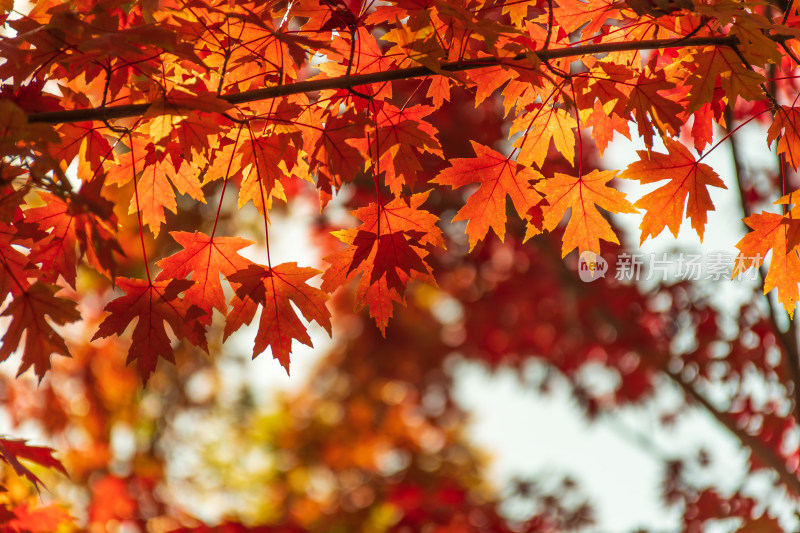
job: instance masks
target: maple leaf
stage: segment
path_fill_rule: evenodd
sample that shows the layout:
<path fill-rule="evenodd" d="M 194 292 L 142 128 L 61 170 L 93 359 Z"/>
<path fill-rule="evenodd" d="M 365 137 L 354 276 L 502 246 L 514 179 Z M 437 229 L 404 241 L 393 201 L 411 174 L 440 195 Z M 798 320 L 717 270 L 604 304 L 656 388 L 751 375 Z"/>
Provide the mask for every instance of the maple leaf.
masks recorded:
<path fill-rule="evenodd" d="M 152 281 L 133 279 L 120 277 L 116 279 L 118 286 L 126 293 L 107 304 L 105 309 L 109 314 L 99 326 L 92 340 L 107 337 L 113 334 L 121 335 L 133 320 L 137 320 L 127 358 L 126 365 L 136 360 L 139 373 L 145 384 L 155 369 L 160 356 L 174 364 L 174 354 L 165 327 L 167 323 L 176 336 L 184 338 L 206 350 L 205 332 L 201 320 L 205 312 L 196 306 L 191 306 L 179 299 L 179 294 L 190 288 L 194 282 L 190 280 L 180 279 Z"/>
<path fill-rule="evenodd" d="M 328 296 L 325 292 L 307 284 L 307 280 L 322 272 L 312 268 L 301 268 L 295 263 L 284 263 L 271 268 L 253 264 L 226 277 L 235 286 L 235 295 L 231 301 L 232 308 L 228 316 L 224 332 L 225 339 L 243 325 L 251 323 L 258 307 L 262 307 L 253 353 L 253 359 L 270 347 L 273 355 L 289 373 L 291 347 L 293 339 L 312 347 L 312 342 L 305 327 L 292 307 L 292 302 L 308 321 L 314 321 L 325 328 L 330 336 L 331 332 L 330 313 L 325 304 Z"/>
<path fill-rule="evenodd" d="M 323 275 L 322 289 L 329 293 L 362 273 L 356 293 L 356 311 L 367 305 L 372 316 L 383 332 L 392 314 L 392 302 L 402 302 L 406 285 L 412 277 L 433 282 L 430 267 L 425 260 L 428 245 L 445 247 L 441 231 L 436 225 L 437 217 L 419 208 L 429 196 L 430 191 L 412 195 L 407 203 L 400 197 L 383 206 L 374 203 L 351 213 L 364 222 L 357 228 L 338 231 L 333 233 L 338 239 L 347 244 L 347 248 L 323 258 L 331 265 Z"/>
<path fill-rule="evenodd" d="M 58 131 L 62 139 L 61 143 L 55 147 L 55 152 L 51 152 L 54 157 L 66 161 L 71 161 L 76 155 L 79 157 L 77 175 L 82 182 L 92 181 L 102 169 L 103 161 L 111 156 L 112 148 L 108 141 L 97 128 L 93 127 L 91 122 L 86 123 L 66 124 L 60 125 Z"/>
<path fill-rule="evenodd" d="M 214 308 L 226 315 L 228 310 L 219 275 L 230 276 L 235 272 L 246 269 L 252 262 L 237 253 L 241 249 L 250 246 L 254 242 L 236 237 L 213 237 L 197 232 L 192 233 L 175 231 L 169 234 L 185 249 L 169 257 L 161 260 L 156 264 L 164 270 L 156 277 L 157 281 L 185 278 L 192 274 L 191 280 L 195 283 L 184 292 L 183 301 L 190 306 L 195 305 L 206 313 L 198 319 L 205 325 L 210 324 Z"/>
<path fill-rule="evenodd" d="M 176 197 L 173 188 L 177 189 L 181 194 L 185 194 L 202 203 L 206 203 L 196 169 L 187 161 L 183 157 L 179 151 L 173 149 L 165 152 L 158 162 L 145 167 L 142 171 L 138 183 L 138 206 L 142 213 L 142 222 L 148 224 L 156 237 L 159 233 L 161 224 L 165 223 L 164 207 L 177 214 Z M 135 213 L 137 205 L 135 196 L 131 202 L 129 213 Z"/>
<path fill-rule="evenodd" d="M 310 159 L 310 170 L 318 172 L 317 186 L 329 194 L 336 188 L 353 179 L 363 170 L 366 159 L 364 153 L 346 142 L 350 139 L 364 137 L 365 133 L 366 120 L 351 110 L 341 115 L 332 115 L 313 111 L 310 112 L 310 121 L 314 124 L 322 123 L 321 126 L 310 128 L 308 133 L 304 134 L 304 149 Z"/>
<path fill-rule="evenodd" d="M 502 14 L 508 14 L 511 20 L 514 25 L 519 25 L 527 18 L 528 10 L 531 7 L 535 6 L 535 3 L 528 0 L 516 1 L 504 4 L 502 10 Z"/>
<path fill-rule="evenodd" d="M 754 14 L 749 17 L 741 17 L 737 16 L 733 24 L 731 34 L 736 36 L 740 51 L 749 64 L 764 66 L 768 63 L 781 63 L 781 54 L 767 35 L 772 28 L 773 23 L 761 14 Z"/>
<path fill-rule="evenodd" d="M 380 170 L 386 172 L 386 181 L 394 195 L 400 195 L 404 184 L 412 188 L 417 181 L 417 175 L 422 169 L 419 159 L 419 153 L 426 152 L 442 158 L 441 146 L 436 138 L 438 132 L 432 124 L 424 119 L 434 111 L 433 107 L 421 105 L 399 108 L 385 103 L 378 114 L 377 127 L 377 136 L 373 135 L 369 138 L 351 139 L 347 142 L 364 153 L 372 154 L 376 145 L 379 150 L 379 160 Z"/>
<path fill-rule="evenodd" d="M 10 234 L 6 234 L 0 233 L 0 297 L 4 301 L 7 295 L 17 296 L 31 285 L 28 279 L 35 267 L 31 263 L 29 257 L 21 252 L 13 246 L 15 243 L 12 239 Z"/>
<path fill-rule="evenodd" d="M 296 159 L 296 150 L 286 134 L 273 134 L 253 137 L 242 143 L 237 151 L 242 158 L 240 163 L 241 167 L 242 177 L 238 204 L 240 209 L 251 200 L 260 213 L 269 208 L 271 198 L 276 197 L 286 201 L 280 179 L 289 175 Z"/>
<path fill-rule="evenodd" d="M 39 196 L 45 202 L 44 206 L 33 208 L 26 211 L 26 220 L 38 224 L 41 229 L 45 230 L 52 229 L 51 233 L 46 238 L 37 241 L 32 252 L 36 263 L 42 263 L 42 269 L 47 275 L 47 281 L 56 282 L 60 273 L 73 289 L 75 288 L 77 263 L 76 249 L 77 245 L 76 225 L 70 213 L 68 204 L 57 197 L 40 191 Z"/>
<path fill-rule="evenodd" d="M 694 146 L 697 152 L 701 154 L 705 146 L 713 143 L 714 123 L 724 123 L 723 117 L 724 107 L 718 99 L 714 104 L 709 103 L 702 105 L 693 115 L 693 121 L 691 133 L 694 140 Z"/>
<path fill-rule="evenodd" d="M 475 107 L 477 107 L 496 90 L 509 81 L 517 77 L 517 73 L 513 70 L 508 68 L 503 65 L 499 65 L 492 67 L 480 69 L 468 73 L 470 81 L 474 83 L 476 88 L 475 99 Z"/>
<path fill-rule="evenodd" d="M 520 150 L 516 160 L 522 164 L 528 166 L 535 164 L 541 168 L 546 158 L 552 140 L 557 150 L 572 164 L 575 157 L 575 136 L 572 130 L 577 127 L 577 122 L 565 109 L 546 105 L 536 105 L 536 110 L 523 115 L 514 120 L 509 135 L 523 134 L 514 141 L 514 146 Z"/>
<path fill-rule="evenodd" d="M 160 227 L 165 222 L 164 207 L 177 214 L 177 204 L 174 188 L 200 202 L 205 203 L 205 199 L 197 170 L 185 159 L 176 146 L 165 150 L 158 147 L 148 138 L 134 135 L 131 151 L 118 156 L 118 164 L 110 165 L 107 171 L 107 183 L 123 186 L 133 179 L 134 175 L 138 176 L 136 193 L 132 196 L 129 208 L 129 214 L 137 213 L 137 209 L 141 211 L 143 223 L 149 226 L 156 237 L 160 231 Z"/>
<path fill-rule="evenodd" d="M 116 236 L 116 217 L 113 212 L 114 204 L 101 196 L 102 180 L 95 180 L 83 184 L 78 192 L 65 199 L 43 191 L 36 192 L 45 205 L 25 209 L 25 221 L 35 224 L 43 235 L 35 239 L 28 258 L 32 263 L 41 264 L 40 279 L 54 283 L 60 274 L 75 289 L 78 260 L 84 256 L 92 267 L 108 277 L 112 277 L 115 266 L 114 254 L 124 255 Z"/>
<path fill-rule="evenodd" d="M 665 154 L 649 151 L 637 151 L 640 159 L 629 165 L 627 169 L 620 174 L 621 178 L 638 180 L 642 185 L 665 180 L 669 181 L 654 191 L 647 194 L 635 203 L 634 207 L 646 209 L 640 228 L 642 230 L 641 243 L 649 237 L 656 237 L 667 226 L 676 237 L 684 214 L 684 206 L 694 228 L 702 241 L 708 212 L 714 210 L 708 191 L 708 186 L 727 188 L 711 166 L 696 161 L 687 148 L 677 141 L 667 138 L 663 140 L 669 153 Z"/>
<path fill-rule="evenodd" d="M 74 322 L 80 319 L 80 313 L 76 310 L 76 302 L 55 296 L 60 287 L 37 281 L 14 297 L 1 316 L 12 316 L 12 321 L 2 339 L 2 347 L 0 347 L 0 362 L 5 360 L 21 345 L 23 332 L 25 335 L 25 344 L 18 373 L 20 375 L 32 366 L 40 382 L 50 367 L 50 355 L 56 353 L 69 357 L 69 351 L 62 337 L 57 334 L 46 318 L 58 325 Z"/>
<path fill-rule="evenodd" d="M 639 135 L 643 137 L 646 146 L 652 147 L 654 124 L 659 132 L 664 133 L 676 134 L 684 122 L 680 117 L 684 110 L 680 104 L 663 96 L 661 92 L 673 88 L 675 84 L 667 80 L 664 70 L 660 70 L 650 76 L 643 71 L 632 88 L 625 113 L 632 111 L 638 126 Z"/>
<path fill-rule="evenodd" d="M 767 141 L 769 145 L 778 137 L 777 152 L 780 154 L 785 154 L 786 159 L 793 168 L 798 169 L 800 166 L 800 107 L 793 107 L 781 106 L 775 114 L 773 122 L 768 131 Z"/>
<path fill-rule="evenodd" d="M 505 235 L 506 217 L 506 197 L 509 196 L 519 216 L 524 219 L 528 218 L 528 212 L 542 198 L 530 183 L 543 179 L 542 175 L 535 170 L 516 163 L 493 149 L 472 141 L 472 147 L 477 157 L 451 160 L 451 166 L 440 173 L 431 183 L 449 185 L 455 189 L 476 183 L 480 184 L 478 190 L 473 193 L 454 217 L 454 221 L 467 220 L 467 232 L 469 236 L 470 250 L 492 229 L 503 241 Z"/>
<path fill-rule="evenodd" d="M 555 9 L 560 25 L 566 33 L 570 33 L 582 27 L 581 33 L 584 38 L 593 37 L 609 19 L 619 17 L 618 5 L 610 0 L 590 0 L 586 2 L 581 0 L 559 0 L 558 5 Z"/>
<path fill-rule="evenodd" d="M 725 47 L 711 47 L 694 52 L 688 59 L 692 61 L 688 67 L 692 74 L 687 78 L 686 83 L 690 88 L 689 99 L 687 110 L 690 113 L 697 111 L 704 104 L 716 101 L 715 94 L 718 79 L 730 102 L 735 102 L 735 97 L 740 96 L 748 100 L 760 100 L 764 95 L 760 85 L 766 81 L 764 77 L 751 69 L 747 68 L 733 50 Z"/>
<path fill-rule="evenodd" d="M 367 260 L 376 244 L 377 248 L 372 264 L 370 279 L 371 284 L 385 276 L 388 287 L 401 292 L 406 279 L 411 276 L 413 270 L 422 273 L 427 273 L 428 269 L 424 262 L 407 239 L 408 236 L 419 237 L 419 232 L 399 232 L 385 233 L 380 235 L 359 229 L 352 243 L 356 248 L 353 254 L 353 260 L 348 269 L 348 274 L 357 270 L 362 263 Z M 404 278 L 400 277 L 405 274 Z"/>
<path fill-rule="evenodd" d="M 32 446 L 28 445 L 25 440 L 0 438 L 0 458 L 12 467 L 17 474 L 26 478 L 33 483 L 37 490 L 42 483 L 40 479 L 29 469 L 20 463 L 19 459 L 30 461 L 45 467 L 55 469 L 67 476 L 67 472 L 62 463 L 53 457 L 54 450 L 46 447 Z"/>
<path fill-rule="evenodd" d="M 768 252 L 772 250 L 768 273 L 764 281 L 764 295 L 774 289 L 778 288 L 778 299 L 792 318 L 798 298 L 798 282 L 800 282 L 800 260 L 797 253 L 797 246 L 789 245 L 790 235 L 797 232 L 800 221 L 774 213 L 762 212 L 747 217 L 743 221 L 753 230 L 742 238 L 736 246 L 740 250 L 732 277 L 736 277 L 750 267 L 757 268 L 762 265 Z"/>
<path fill-rule="evenodd" d="M 629 127 L 629 122 L 613 112 L 614 102 L 609 102 L 603 105 L 599 100 L 595 100 L 592 111 L 582 115 L 582 124 L 583 126 L 592 128 L 592 134 L 601 157 L 605 150 L 613 139 L 615 131 L 621 133 L 627 138 L 631 139 Z"/>
<path fill-rule="evenodd" d="M 554 177 L 543 180 L 536 184 L 536 189 L 543 194 L 547 204 L 542 207 L 543 218 L 542 227 L 550 232 L 560 223 L 568 208 L 572 210 L 562 241 L 562 258 L 577 247 L 580 254 L 587 250 L 600 254 L 600 239 L 619 244 L 618 240 L 609 223 L 598 210 L 598 206 L 612 213 L 636 213 L 634 207 L 628 202 L 623 193 L 608 186 L 607 183 L 616 176 L 616 171 L 606 171 L 592 170 L 590 173 L 577 177 L 555 172 Z M 529 226 L 526 239 L 539 232 L 535 227 Z"/>

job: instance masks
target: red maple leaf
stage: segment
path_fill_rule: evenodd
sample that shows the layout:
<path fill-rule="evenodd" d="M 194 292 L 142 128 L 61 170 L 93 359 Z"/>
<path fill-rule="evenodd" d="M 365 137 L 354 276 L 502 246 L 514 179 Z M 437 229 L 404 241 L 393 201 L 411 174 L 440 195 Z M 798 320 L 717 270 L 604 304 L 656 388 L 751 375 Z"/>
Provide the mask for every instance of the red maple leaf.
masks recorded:
<path fill-rule="evenodd" d="M 12 467 L 17 474 L 26 478 L 34 484 L 38 489 L 41 484 L 41 480 L 29 469 L 19 462 L 20 459 L 30 461 L 45 467 L 54 469 L 59 471 L 66 475 L 67 473 L 62 463 L 53 457 L 53 451 L 51 448 L 27 445 L 25 440 L 0 438 L 0 458 Z"/>
<path fill-rule="evenodd" d="M 0 297 L 5 301 L 6 296 L 10 294 L 16 296 L 30 285 L 27 278 L 31 275 L 30 269 L 36 268 L 31 263 L 29 257 L 18 250 L 12 245 L 16 244 L 11 238 L 13 234 L 5 234 L 0 231 Z"/>
<path fill-rule="evenodd" d="M 59 325 L 77 321 L 81 318 L 74 301 L 54 296 L 60 287 L 38 281 L 26 288 L 12 300 L 1 316 L 12 316 L 12 321 L 2 339 L 2 347 L 0 347 L 0 361 L 5 361 L 20 345 L 25 332 L 25 342 L 18 376 L 32 366 L 40 381 L 50 367 L 50 355 L 56 353 L 69 357 L 69 351 L 62 337 L 57 334 L 47 319 Z"/>
<path fill-rule="evenodd" d="M 307 280 L 322 272 L 312 268 L 298 267 L 296 263 L 285 263 L 271 268 L 253 264 L 228 276 L 228 280 L 235 285 L 235 295 L 231 301 L 232 309 L 229 314 L 224 333 L 225 339 L 244 324 L 251 324 L 258 306 L 262 308 L 253 354 L 254 358 L 271 346 L 273 355 L 289 373 L 290 356 L 292 340 L 296 339 L 309 346 L 313 345 L 305 327 L 292 306 L 292 302 L 298 308 L 306 320 L 318 322 L 331 335 L 330 313 L 325 304 L 328 296 L 325 292 L 307 284 Z"/>
<path fill-rule="evenodd" d="M 412 195 L 407 205 L 403 198 L 396 198 L 384 206 L 375 203 L 352 212 L 354 216 L 363 221 L 360 227 L 334 232 L 335 236 L 349 247 L 324 258 L 331 265 L 323 275 L 322 289 L 329 293 L 363 273 L 357 289 L 356 300 L 356 310 L 368 306 L 379 327 L 383 330 L 392 314 L 392 301 L 402 302 L 406 285 L 411 278 L 434 282 L 430 267 L 425 260 L 428 245 L 444 247 L 442 233 L 436 225 L 437 216 L 418 208 L 429 197 L 430 191 Z"/>
<path fill-rule="evenodd" d="M 178 298 L 179 294 L 190 288 L 194 282 L 190 280 L 180 279 L 152 281 L 124 278 L 117 278 L 117 284 L 127 293 L 110 302 L 105 308 L 109 314 L 100 325 L 92 340 L 107 337 L 113 334 L 121 335 L 133 320 L 137 319 L 126 363 L 137 361 L 137 368 L 145 384 L 155 369 L 160 356 L 174 364 L 173 350 L 165 328 L 167 323 L 176 336 L 184 338 L 207 351 L 205 331 L 202 325 L 203 310 L 196 306 L 190 305 Z"/>
<path fill-rule="evenodd" d="M 231 175 L 235 175 L 240 172 L 242 176 L 239 198 L 239 209 L 251 200 L 260 212 L 269 207 L 269 199 L 273 196 L 285 199 L 281 182 L 282 178 L 289 175 L 296 159 L 296 149 L 286 134 L 273 133 L 257 136 L 252 135 L 244 142 L 240 144 L 236 153 L 241 156 L 239 172 Z M 279 164 L 285 160 L 287 164 Z"/>
<path fill-rule="evenodd" d="M 112 252 L 123 253 L 114 234 L 112 204 L 98 196 L 92 199 L 89 194 L 82 194 L 78 197 L 86 205 L 81 205 L 74 200 L 66 201 L 52 194 L 38 191 L 39 195 L 46 205 L 25 210 L 25 220 L 37 224 L 41 230 L 49 231 L 46 237 L 36 241 L 31 251 L 32 262 L 40 265 L 46 280 L 56 282 L 60 274 L 72 288 L 76 288 L 77 264 L 80 255 L 86 253 L 90 263 L 100 272 L 109 275 L 113 266 Z M 107 213 L 107 219 L 101 216 Z"/>

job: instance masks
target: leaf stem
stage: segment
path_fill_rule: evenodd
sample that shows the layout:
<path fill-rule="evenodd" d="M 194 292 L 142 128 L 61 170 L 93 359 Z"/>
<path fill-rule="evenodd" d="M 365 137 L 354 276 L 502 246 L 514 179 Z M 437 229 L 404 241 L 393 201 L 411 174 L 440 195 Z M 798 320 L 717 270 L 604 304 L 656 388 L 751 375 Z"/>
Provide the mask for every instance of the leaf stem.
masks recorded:
<path fill-rule="evenodd" d="M 137 183 L 135 165 L 136 162 L 134 150 L 134 144 L 131 133 L 127 133 L 130 142 L 131 156 L 131 164 L 133 176 L 134 192 L 134 196 L 136 204 L 137 216 L 138 223 L 143 256 L 143 260 L 146 272 L 148 282 L 152 287 L 152 281 L 147 258 L 142 219 Z"/>
<path fill-rule="evenodd" d="M 211 234 L 211 240 L 214 237 L 220 216 L 222 205 L 228 182 L 235 151 L 237 146 L 243 126 L 240 126 L 233 147 L 223 183 L 218 208 L 215 216 L 214 225 Z"/>

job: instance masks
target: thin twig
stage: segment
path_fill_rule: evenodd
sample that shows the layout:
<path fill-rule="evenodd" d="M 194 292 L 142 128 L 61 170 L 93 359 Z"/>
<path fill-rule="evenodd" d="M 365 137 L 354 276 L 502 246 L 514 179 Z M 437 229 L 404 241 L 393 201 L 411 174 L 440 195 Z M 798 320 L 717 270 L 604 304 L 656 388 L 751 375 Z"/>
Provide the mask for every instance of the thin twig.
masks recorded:
<path fill-rule="evenodd" d="M 800 479 L 790 471 L 782 458 L 778 456 L 757 438 L 738 426 L 734 420 L 726 413 L 718 409 L 689 383 L 684 380 L 679 374 L 672 372 L 667 369 L 662 369 L 663 373 L 667 375 L 675 384 L 679 386 L 687 397 L 700 405 L 739 439 L 753 454 L 759 461 L 772 469 L 778 476 L 783 485 L 793 494 L 800 496 Z"/>

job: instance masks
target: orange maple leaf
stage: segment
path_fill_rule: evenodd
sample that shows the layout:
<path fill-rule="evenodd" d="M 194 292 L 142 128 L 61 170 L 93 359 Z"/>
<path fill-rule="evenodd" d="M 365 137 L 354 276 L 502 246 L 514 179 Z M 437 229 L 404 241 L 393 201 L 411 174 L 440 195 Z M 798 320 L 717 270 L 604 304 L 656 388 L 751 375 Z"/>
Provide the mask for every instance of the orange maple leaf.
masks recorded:
<path fill-rule="evenodd" d="M 308 279 L 322 273 L 316 269 L 298 267 L 297 263 L 285 263 L 271 268 L 253 264 L 228 276 L 228 280 L 234 285 L 236 294 L 230 302 L 232 307 L 224 331 L 225 339 L 244 324 L 251 324 L 259 304 L 262 310 L 253 353 L 254 358 L 271 346 L 273 355 L 289 373 L 290 358 L 292 339 L 312 347 L 310 336 L 292 306 L 292 302 L 308 321 L 314 321 L 323 326 L 330 336 L 331 332 L 330 313 L 325 304 L 328 296 L 325 292 L 307 284 Z"/>
<path fill-rule="evenodd" d="M 528 211 L 542 199 L 530 183 L 544 178 L 537 170 L 520 165 L 492 149 L 473 141 L 472 146 L 476 154 L 476 158 L 461 158 L 450 161 L 452 166 L 444 170 L 431 183 L 450 185 L 455 189 L 468 185 L 480 183 L 478 190 L 469 197 L 464 205 L 454 217 L 453 221 L 468 220 L 466 231 L 469 235 L 470 251 L 491 229 L 503 240 L 505 235 L 506 215 L 506 197 L 509 196 L 519 216 L 524 219 L 528 219 Z"/>
<path fill-rule="evenodd" d="M 514 120 L 509 133 L 510 136 L 521 133 L 521 137 L 514 141 L 514 147 L 519 148 L 518 162 L 527 166 L 535 165 L 541 168 L 547 156 L 551 141 L 553 142 L 557 150 L 572 164 L 575 157 L 575 135 L 573 131 L 577 126 L 577 121 L 564 109 L 547 105 L 535 105 L 536 110 L 523 115 Z"/>
<path fill-rule="evenodd" d="M 108 161 L 107 183 L 122 186 L 131 181 L 135 174 L 138 178 L 136 184 L 136 193 L 131 199 L 129 214 L 137 213 L 137 208 L 141 211 L 143 223 L 148 226 L 156 237 L 160 231 L 160 227 L 165 222 L 164 207 L 177 214 L 176 196 L 173 187 L 183 194 L 187 194 L 197 201 L 206 203 L 197 171 L 189 162 L 185 160 L 176 145 L 165 151 L 143 136 L 134 136 L 131 151 L 118 156 L 118 164 Z"/>
<path fill-rule="evenodd" d="M 627 169 L 620 174 L 621 178 L 638 180 L 642 184 L 652 183 L 664 180 L 670 180 L 665 184 L 649 193 L 637 201 L 633 206 L 643 208 L 646 212 L 640 227 L 642 231 L 641 242 L 658 235 L 667 227 L 677 237 L 686 205 L 686 213 L 702 241 L 708 211 L 713 211 L 714 207 L 709 195 L 708 186 L 727 188 L 711 166 L 696 161 L 687 148 L 677 141 L 665 137 L 664 142 L 669 154 L 662 154 L 657 152 L 637 151 L 640 160 L 629 165 Z"/>
<path fill-rule="evenodd" d="M 156 280 L 182 279 L 192 275 L 191 280 L 195 283 L 184 292 L 183 301 L 190 305 L 195 305 L 206 313 L 198 319 L 206 325 L 210 324 L 214 308 L 226 316 L 228 308 L 219 275 L 229 276 L 237 271 L 245 269 L 253 263 L 240 255 L 238 251 L 254 243 L 251 241 L 236 237 L 211 237 L 203 233 L 175 232 L 169 233 L 184 249 L 176 254 L 161 260 L 156 264 L 164 270 L 156 278 Z"/>
<path fill-rule="evenodd" d="M 661 133 L 677 134 L 684 121 L 681 117 L 684 109 L 680 104 L 663 96 L 660 91 L 668 91 L 676 86 L 675 84 L 667 80 L 664 70 L 658 70 L 657 72 L 648 74 L 643 70 L 633 87 L 632 87 L 625 113 L 632 111 L 638 127 L 638 132 L 648 147 L 652 147 L 653 135 L 653 125 Z"/>
<path fill-rule="evenodd" d="M 780 154 L 785 154 L 786 159 L 793 168 L 797 169 L 800 165 L 800 107 L 795 107 L 781 106 L 775 114 L 773 122 L 768 131 L 767 141 L 769 145 L 778 137 L 777 152 Z"/>
<path fill-rule="evenodd" d="M 764 295 L 776 287 L 778 290 L 778 299 L 792 318 L 798 298 L 798 282 L 800 282 L 800 260 L 797 253 L 797 247 L 789 244 L 792 233 L 797 233 L 800 223 L 798 219 L 786 217 L 775 213 L 764 212 L 745 217 L 744 222 L 753 230 L 744 236 L 736 246 L 740 251 L 736 260 L 733 277 L 739 275 L 750 266 L 757 268 L 761 266 L 768 252 L 772 250 L 768 273 L 764 281 Z"/>
<path fill-rule="evenodd" d="M 636 213 L 635 209 L 627 200 L 622 192 L 607 186 L 608 182 L 615 177 L 617 171 L 605 171 L 593 170 L 588 174 L 578 177 L 555 173 L 553 178 L 542 180 L 536 184 L 537 190 L 544 194 L 547 205 L 542 207 L 543 221 L 543 228 L 549 231 L 555 228 L 566 213 L 567 209 L 572 208 L 571 215 L 564 234 L 562 244 L 562 258 L 577 247 L 580 254 L 587 250 L 600 254 L 600 239 L 619 244 L 619 242 L 609 223 L 598 210 L 598 206 L 612 213 Z M 526 239 L 539 232 L 534 226 L 529 225 Z"/>
<path fill-rule="evenodd" d="M 184 161 L 180 153 L 176 151 L 166 154 L 158 162 L 144 168 L 138 182 L 138 206 L 142 213 L 142 221 L 149 226 L 156 237 L 160 231 L 160 226 L 166 221 L 164 213 L 164 207 L 177 214 L 177 204 L 173 185 L 181 194 L 187 194 L 199 202 L 206 203 L 197 172 L 188 162 Z M 137 202 L 135 196 L 131 201 L 129 214 L 136 213 Z"/>

